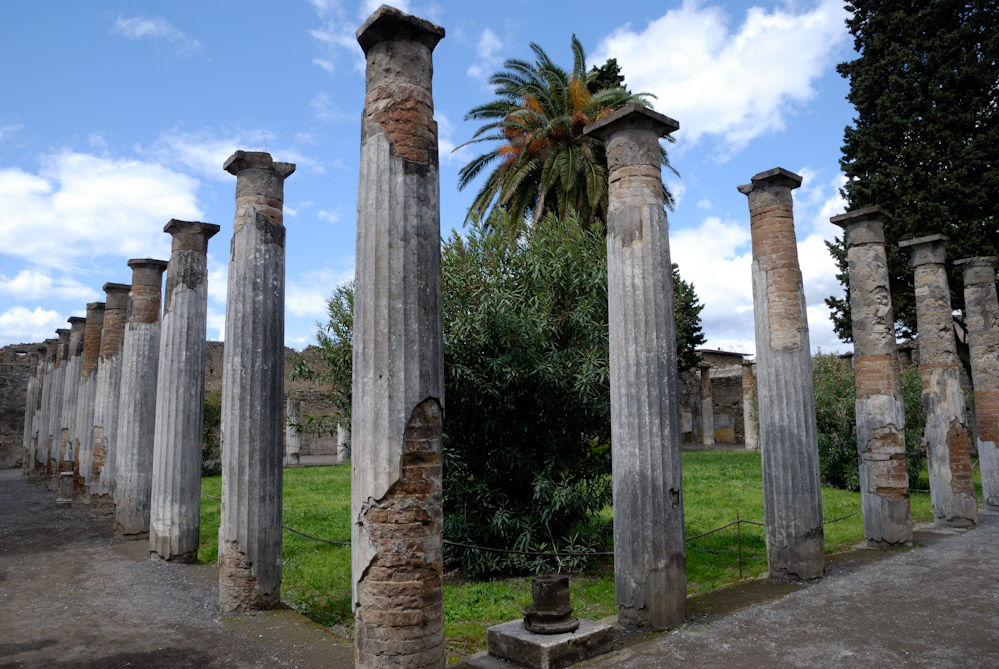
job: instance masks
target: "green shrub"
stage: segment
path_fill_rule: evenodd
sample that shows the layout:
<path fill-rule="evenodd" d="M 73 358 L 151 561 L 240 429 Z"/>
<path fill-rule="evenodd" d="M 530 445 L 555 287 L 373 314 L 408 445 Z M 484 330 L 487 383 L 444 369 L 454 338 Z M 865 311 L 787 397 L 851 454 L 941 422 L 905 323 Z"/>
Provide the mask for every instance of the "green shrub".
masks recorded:
<path fill-rule="evenodd" d="M 220 430 L 221 418 L 221 391 L 216 391 L 206 392 L 204 397 L 202 463 L 202 476 L 215 476 L 221 474 Z"/>

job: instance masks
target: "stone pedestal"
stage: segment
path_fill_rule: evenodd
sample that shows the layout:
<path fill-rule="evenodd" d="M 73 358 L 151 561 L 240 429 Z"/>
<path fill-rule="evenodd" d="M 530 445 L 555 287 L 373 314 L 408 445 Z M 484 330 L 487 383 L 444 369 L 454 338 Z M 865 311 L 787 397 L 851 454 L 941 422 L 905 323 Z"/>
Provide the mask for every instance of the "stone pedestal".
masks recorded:
<path fill-rule="evenodd" d="M 300 430 L 301 420 L 301 400 L 289 398 L 286 403 L 285 449 L 285 466 L 296 466 L 300 464 L 301 441 L 301 434 Z"/>
<path fill-rule="evenodd" d="M 812 368 L 805 300 L 797 253 L 791 190 L 800 186 L 802 178 L 780 167 L 752 176 L 751 184 L 739 186 L 739 191 L 748 196 L 752 239 L 752 279 L 754 306 L 759 420 L 764 490 L 765 523 L 769 568 L 771 577 L 808 579 L 820 577 L 824 569 L 824 537 Z"/>
<path fill-rule="evenodd" d="M 72 506 L 73 500 L 73 471 L 64 471 L 59 473 L 57 487 L 56 507 L 60 508 L 68 508 Z"/>
<path fill-rule="evenodd" d="M 357 234 L 354 323 L 352 432 L 352 562 L 356 667 L 441 667 L 445 665 L 442 590 L 442 523 L 441 439 L 443 403 L 443 338 L 440 253 L 440 217 L 437 127 L 433 118 L 432 51 L 444 34 L 443 28 L 383 4 L 361 26 L 356 35 L 366 58 L 366 95 L 362 119 Z"/>
<path fill-rule="evenodd" d="M 582 619 L 576 631 L 559 634 L 533 634 L 524 628 L 523 619 L 492 626 L 487 629 L 487 645 L 489 655 L 511 661 L 533 669 L 555 669 L 568 666 L 611 650 L 615 636 L 613 627 L 602 623 Z M 467 663 L 474 667 L 495 667 L 504 666 L 497 663 L 488 662 L 488 658 L 474 657 Z"/>
<path fill-rule="evenodd" d="M 164 231 L 172 236 L 172 251 L 167 270 L 166 288 L 164 294 L 157 377 L 149 530 L 150 552 L 153 557 L 169 561 L 196 562 L 199 541 L 201 473 L 207 309 L 207 249 L 209 239 L 219 231 L 219 225 L 173 219 L 165 226 Z"/>
<path fill-rule="evenodd" d="M 127 262 L 133 271 L 128 307 L 128 318 L 123 338 L 118 421 L 115 445 L 115 539 L 120 540 L 143 540 L 148 537 L 149 527 L 158 362 L 161 326 L 160 320 L 162 276 L 167 267 L 167 261 L 148 259 L 134 259 Z"/>
<path fill-rule="evenodd" d="M 957 526 L 971 526 L 977 524 L 977 505 L 973 484 L 970 454 L 971 435 L 967 424 L 966 405 L 960 382 L 949 287 L 944 263 L 947 237 L 943 235 L 931 235 L 900 242 L 899 246 L 910 250 L 914 275 L 922 397 L 926 421 L 924 430 L 932 504 L 936 521 Z"/>
<path fill-rule="evenodd" d="M 109 522 L 114 520 L 113 496 L 115 477 L 114 468 L 119 406 L 122 348 L 127 317 L 128 296 L 132 286 L 125 284 L 107 283 L 102 287 L 106 294 L 104 321 L 102 329 L 95 389 L 94 419 L 92 428 L 93 452 L 90 490 L 91 494 L 90 511 L 91 519 L 100 522 Z"/>
<path fill-rule="evenodd" d="M 93 465 L 93 430 L 96 389 L 96 375 L 99 357 L 105 307 L 105 302 L 87 303 L 87 312 L 80 363 L 80 377 L 73 437 L 75 446 L 74 475 L 74 507 L 89 507 L 91 497 L 90 488 Z"/>
<path fill-rule="evenodd" d="M 754 362 L 742 361 L 742 380 L 744 436 L 744 442 L 747 450 L 759 450 L 756 409 L 754 401 L 755 391 Z"/>
<path fill-rule="evenodd" d="M 707 447 L 713 446 L 715 442 L 714 433 L 714 417 L 712 391 L 710 373 L 710 365 L 706 363 L 702 363 L 698 365 L 700 373 L 700 398 L 702 437 L 702 444 Z"/>
<path fill-rule="evenodd" d="M 830 218 L 831 222 L 843 228 L 849 266 L 850 300 L 854 346 L 853 362 L 856 392 L 855 408 L 859 459 L 859 473 L 865 537 L 869 542 L 886 545 L 904 544 L 913 539 L 905 451 L 905 416 L 896 341 L 883 227 L 887 214 L 878 207 L 868 207 Z"/>
<path fill-rule="evenodd" d="M 607 223 L 610 391 L 616 597 L 620 625 L 661 629 L 683 623 L 686 591 L 680 441 L 679 396 L 668 223 L 663 205 L 659 139 L 678 129 L 677 121 L 637 105 L 631 104 L 586 127 L 584 133 L 604 140 L 608 160 L 609 198 Z"/>
<path fill-rule="evenodd" d="M 284 180 L 296 169 L 293 164 L 274 162 L 268 153 L 236 151 L 225 163 L 224 169 L 237 177 L 234 228 L 228 275 L 221 417 L 222 455 L 222 508 L 219 535 L 220 605 L 225 612 L 275 608 L 280 601 L 282 526 L 282 464 L 284 371 L 285 231 L 282 212 Z"/>
<path fill-rule="evenodd" d="M 999 302 L 997 298 L 995 257 L 978 257 L 956 261 L 963 271 L 966 321 L 974 390 L 975 411 L 978 433 L 977 445 L 981 472 L 984 502 L 990 508 L 999 507 Z"/>

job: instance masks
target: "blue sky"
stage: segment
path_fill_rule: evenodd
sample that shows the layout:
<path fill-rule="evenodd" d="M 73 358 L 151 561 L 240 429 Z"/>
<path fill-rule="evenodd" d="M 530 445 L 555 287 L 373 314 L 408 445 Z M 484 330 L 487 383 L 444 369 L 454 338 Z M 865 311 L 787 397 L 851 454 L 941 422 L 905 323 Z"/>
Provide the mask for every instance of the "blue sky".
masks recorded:
<path fill-rule="evenodd" d="M 360 118 L 363 101 L 363 57 L 352 33 L 379 3 L 354 0 L 230 0 L 148 3 L 66 1 L 8 3 L 0 29 L 0 55 L 6 64 L 0 130 L 0 345 L 45 339 L 71 315 L 85 315 L 85 302 L 102 300 L 104 282 L 130 282 L 129 257 L 169 257 L 169 238 L 161 229 L 172 218 L 213 222 L 223 227 L 209 245 L 209 339 L 224 338 L 225 282 L 236 179 L 221 169 L 233 149 L 269 150 L 276 160 L 298 163 L 297 172 L 286 181 L 287 271 L 286 344 L 299 348 L 314 340 L 315 324 L 324 317 L 324 300 L 336 283 L 353 277 Z M 834 65 L 854 57 L 842 0 L 636 2 L 617 0 L 609 12 L 606 3 L 512 1 L 505 3 L 405 0 L 395 6 L 444 25 L 447 35 L 434 52 L 434 95 L 441 142 L 442 235 L 461 227 L 474 190 L 457 191 L 457 173 L 476 148 L 451 149 L 470 138 L 477 125 L 462 121 L 468 109 L 493 98 L 486 79 L 509 57 L 530 58 L 529 43 L 538 42 L 555 61 L 571 67 L 570 37 L 577 34 L 592 66 L 616 57 L 632 89 L 656 93 L 655 109 L 681 122 L 669 155 L 683 178 L 667 181 L 680 202 L 670 217 L 671 254 L 706 306 L 701 319 L 709 347 L 753 353 L 748 207 L 735 188 L 760 171 L 781 166 L 804 176 L 804 186 L 795 192 L 796 223 L 813 349 L 839 350 L 822 298 L 841 292 L 823 242 L 838 231 L 827 219 L 843 211 L 838 161 L 843 130 L 854 114 Z"/>

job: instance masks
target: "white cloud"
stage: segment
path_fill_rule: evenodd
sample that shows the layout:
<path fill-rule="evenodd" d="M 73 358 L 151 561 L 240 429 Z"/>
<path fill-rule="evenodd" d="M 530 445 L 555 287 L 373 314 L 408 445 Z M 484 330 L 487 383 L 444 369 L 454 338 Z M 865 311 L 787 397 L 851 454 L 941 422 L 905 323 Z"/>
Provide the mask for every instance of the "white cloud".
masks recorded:
<path fill-rule="evenodd" d="M 286 309 L 291 315 L 301 317 L 308 317 L 314 322 L 325 319 L 327 310 L 326 302 L 335 287 L 345 281 L 352 280 L 354 276 L 353 257 L 346 262 L 342 263 L 338 269 L 327 267 L 302 273 L 296 278 L 288 280 L 286 288 Z"/>
<path fill-rule="evenodd" d="M 348 116 L 334 103 L 330 95 L 324 92 L 321 92 L 311 100 L 309 104 L 313 111 L 316 119 L 325 122 L 336 122 L 348 120 Z"/>
<path fill-rule="evenodd" d="M 708 199 L 702 199 L 697 202 L 696 207 L 700 210 L 710 211 L 713 207 L 712 202 Z"/>
<path fill-rule="evenodd" d="M 139 154 L 148 156 L 163 164 L 179 168 L 202 177 L 218 181 L 230 181 L 234 178 L 223 169 L 223 164 L 236 150 L 269 151 L 276 160 L 295 163 L 298 168 L 321 174 L 326 170 L 319 161 L 303 153 L 294 146 L 287 146 L 279 142 L 278 135 L 259 129 L 237 129 L 218 132 L 211 129 L 188 131 L 175 128 L 163 132 L 148 149 L 141 146 L 134 147 Z"/>
<path fill-rule="evenodd" d="M 201 49 L 200 42 L 181 31 L 164 18 L 159 16 L 145 17 L 136 17 L 127 18 L 118 17 L 110 30 L 111 34 L 119 34 L 129 39 L 138 40 L 147 38 L 157 40 L 163 40 L 175 44 L 177 55 L 185 56 L 193 54 Z"/>
<path fill-rule="evenodd" d="M 23 124 L 11 124 L 9 125 L 0 125 L 0 141 L 2 141 L 13 135 L 24 127 Z"/>
<path fill-rule="evenodd" d="M 318 44 L 321 55 L 312 59 L 312 63 L 328 72 L 333 72 L 341 55 L 346 52 L 352 63 L 353 70 L 357 73 L 364 74 L 365 60 L 361 49 L 356 40 L 355 31 L 360 23 L 350 19 L 347 13 L 338 2 L 321 1 L 312 3 L 322 23 L 320 28 L 309 30 L 309 34 Z"/>
<path fill-rule="evenodd" d="M 32 311 L 22 306 L 15 306 L 0 315 L 0 345 L 4 345 L 29 342 L 38 342 L 52 336 L 55 329 L 66 327 L 66 317 L 55 312 L 37 307 Z"/>
<path fill-rule="evenodd" d="M 155 163 L 95 156 L 81 153 L 61 152 L 43 157 L 42 169 L 36 175 L 17 168 L 0 169 L 0 201 L 4 201 L 5 211 L 0 220 L 0 248 L 6 254 L 21 257 L 36 266 L 55 267 L 65 271 L 102 256 L 147 257 L 167 257 L 170 248 L 169 237 L 161 231 L 170 218 L 197 220 L 203 215 L 196 196 L 198 185 L 196 180 Z"/>
<path fill-rule="evenodd" d="M 496 71 L 501 62 L 500 53 L 505 47 L 501 39 L 490 29 L 486 27 L 481 34 L 476 49 L 477 61 L 468 68 L 467 73 L 469 77 L 485 81 Z"/>
<path fill-rule="evenodd" d="M 440 162 L 447 164 L 464 164 L 471 160 L 474 155 L 474 150 L 470 145 L 459 148 L 454 139 L 455 128 L 446 115 L 436 110 L 435 119 L 438 125 L 438 149 Z"/>
<path fill-rule="evenodd" d="M 322 69 L 331 74 L 334 72 L 335 68 L 334 64 L 330 60 L 323 58 L 315 57 L 312 61 L 313 64 L 318 66 Z"/>
<path fill-rule="evenodd" d="M 390 0 L 390 2 L 385 2 L 385 0 L 362 0 L 359 10 L 359 16 L 363 21 L 382 4 L 388 4 L 406 13 L 411 13 L 411 0 Z"/>
<path fill-rule="evenodd" d="M 342 218 L 342 210 L 338 208 L 331 211 L 325 210 L 319 210 L 316 217 L 320 220 L 326 221 L 330 223 L 338 223 Z"/>
<path fill-rule="evenodd" d="M 7 295 L 19 300 L 30 300 L 42 298 L 54 298 L 66 300 L 87 302 L 103 300 L 104 295 L 72 278 L 63 276 L 54 279 L 47 275 L 37 271 L 24 269 L 13 277 L 8 277 L 0 273 L 0 295 Z"/>
<path fill-rule="evenodd" d="M 685 0 L 681 6 L 650 22 L 642 31 L 626 25 L 615 30 L 601 42 L 591 60 L 600 63 L 610 56 L 618 59 L 632 90 L 654 92 L 656 109 L 680 121 L 679 141 L 692 144 L 709 135 L 718 141 L 720 160 L 727 159 L 755 138 L 782 129 L 789 113 L 816 94 L 812 82 L 827 73 L 838 49 L 848 36 L 843 20 L 848 16 L 841 0 L 821 0 L 808 11 L 796 11 L 796 2 L 769 11 L 756 6 L 748 9 L 740 25 L 733 29 L 730 18 L 720 7 L 707 6 L 696 0 Z"/>

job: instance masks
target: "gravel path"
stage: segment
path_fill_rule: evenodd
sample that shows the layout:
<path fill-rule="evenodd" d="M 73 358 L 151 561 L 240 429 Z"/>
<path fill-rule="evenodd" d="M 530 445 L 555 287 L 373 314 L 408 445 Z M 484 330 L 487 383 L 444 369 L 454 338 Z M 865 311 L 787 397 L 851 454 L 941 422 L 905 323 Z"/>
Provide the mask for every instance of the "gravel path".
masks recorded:
<path fill-rule="evenodd" d="M 111 544 L 111 529 L 89 522 L 87 510 L 55 509 L 54 493 L 24 482 L 18 470 L 0 470 L 0 667 L 136 667 L 149 668 L 202 667 L 353 667 L 353 645 L 293 611 L 283 610 L 238 617 L 224 616 L 217 611 L 217 572 L 213 565 L 176 565 L 150 561 L 147 543 Z"/>

